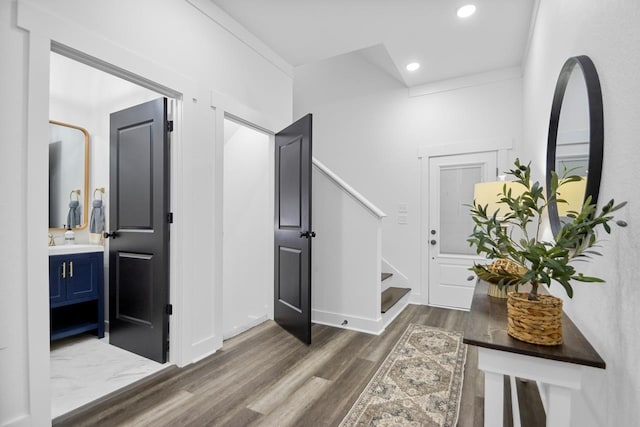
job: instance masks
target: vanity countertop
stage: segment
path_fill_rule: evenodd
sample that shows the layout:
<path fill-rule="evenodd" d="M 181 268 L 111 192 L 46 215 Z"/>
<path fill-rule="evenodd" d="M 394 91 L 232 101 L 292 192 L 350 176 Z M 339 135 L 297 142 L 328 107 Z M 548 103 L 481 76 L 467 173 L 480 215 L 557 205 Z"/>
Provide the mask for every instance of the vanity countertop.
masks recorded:
<path fill-rule="evenodd" d="M 102 245 L 82 244 L 74 244 L 70 245 L 63 245 L 49 246 L 49 255 L 55 255 L 74 254 L 81 253 L 100 252 L 104 252 L 104 248 Z"/>

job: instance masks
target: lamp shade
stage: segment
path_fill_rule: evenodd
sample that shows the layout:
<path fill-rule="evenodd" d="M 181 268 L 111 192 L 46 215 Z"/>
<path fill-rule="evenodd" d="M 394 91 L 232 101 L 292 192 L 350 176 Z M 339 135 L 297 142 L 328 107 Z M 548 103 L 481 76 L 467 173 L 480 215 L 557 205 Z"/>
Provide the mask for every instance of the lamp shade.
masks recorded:
<path fill-rule="evenodd" d="M 586 190 L 586 177 L 582 177 L 582 179 L 578 181 L 563 183 L 558 187 L 558 199 L 566 200 L 567 203 L 557 203 L 558 216 L 567 216 L 568 211 L 580 211 L 584 202 Z"/>
<path fill-rule="evenodd" d="M 499 210 L 498 217 L 503 217 L 507 213 L 508 207 L 505 203 L 499 203 L 501 198 L 503 197 L 503 188 L 507 192 L 511 190 L 512 197 L 516 197 L 522 194 L 526 189 L 526 187 L 519 183 L 511 181 L 494 181 L 492 182 L 484 182 L 476 183 L 474 187 L 474 197 L 475 203 L 482 206 L 487 205 L 487 215 L 492 216 L 495 212 Z M 504 188 L 506 184 L 506 189 Z"/>

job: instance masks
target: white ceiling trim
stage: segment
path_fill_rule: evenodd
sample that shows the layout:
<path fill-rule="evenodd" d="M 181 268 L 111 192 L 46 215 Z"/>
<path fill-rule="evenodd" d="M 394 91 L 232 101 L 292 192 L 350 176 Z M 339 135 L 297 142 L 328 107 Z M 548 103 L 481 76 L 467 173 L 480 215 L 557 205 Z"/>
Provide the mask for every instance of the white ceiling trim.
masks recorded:
<path fill-rule="evenodd" d="M 522 78 L 522 72 L 520 66 L 504 68 L 487 72 L 470 75 L 462 77 L 435 82 L 409 88 L 409 97 L 413 97 L 422 96 L 476 86 L 480 86 L 502 81 L 518 79 Z"/>
<path fill-rule="evenodd" d="M 211 0 L 185 0 L 192 6 L 239 40 L 286 74 L 293 79 L 293 67 L 252 33 L 216 5 Z"/>

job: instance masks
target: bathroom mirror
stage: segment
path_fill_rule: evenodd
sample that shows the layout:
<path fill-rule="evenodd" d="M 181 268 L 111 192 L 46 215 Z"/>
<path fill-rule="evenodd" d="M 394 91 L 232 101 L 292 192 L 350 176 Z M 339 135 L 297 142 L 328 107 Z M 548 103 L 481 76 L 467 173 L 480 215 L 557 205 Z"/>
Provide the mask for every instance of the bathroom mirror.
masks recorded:
<path fill-rule="evenodd" d="M 89 152 L 89 134 L 84 128 L 56 121 L 50 121 L 49 162 L 49 228 L 63 230 L 67 224 L 71 224 L 73 229 L 82 229 L 87 226 L 88 202 Z"/>
<path fill-rule="evenodd" d="M 594 64 L 588 56 L 576 56 L 568 59 L 561 70 L 555 89 L 552 105 L 548 136 L 546 185 L 549 193 L 551 180 L 551 172 L 556 171 L 560 177 L 566 170 L 571 175 L 578 175 L 584 178 L 580 181 L 566 184 L 560 188 L 559 198 L 569 203 L 549 204 L 549 218 L 553 234 L 556 235 L 561 227 L 563 221 L 568 220 L 567 211 L 580 211 L 585 198 L 591 195 L 592 203 L 597 203 L 601 175 L 604 137 L 602 97 L 599 79 Z"/>

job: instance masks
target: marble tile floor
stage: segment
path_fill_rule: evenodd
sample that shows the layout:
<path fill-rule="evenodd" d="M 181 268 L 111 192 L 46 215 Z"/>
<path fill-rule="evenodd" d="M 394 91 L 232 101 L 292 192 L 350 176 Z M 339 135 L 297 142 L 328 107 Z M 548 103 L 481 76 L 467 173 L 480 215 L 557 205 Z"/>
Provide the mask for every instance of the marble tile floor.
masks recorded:
<path fill-rule="evenodd" d="M 51 401 L 52 419 L 84 405 L 168 367 L 169 363 L 161 364 L 109 344 L 107 333 L 103 339 L 98 339 L 92 334 L 83 334 L 51 343 L 50 361 L 51 365 Z"/>

